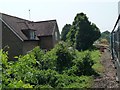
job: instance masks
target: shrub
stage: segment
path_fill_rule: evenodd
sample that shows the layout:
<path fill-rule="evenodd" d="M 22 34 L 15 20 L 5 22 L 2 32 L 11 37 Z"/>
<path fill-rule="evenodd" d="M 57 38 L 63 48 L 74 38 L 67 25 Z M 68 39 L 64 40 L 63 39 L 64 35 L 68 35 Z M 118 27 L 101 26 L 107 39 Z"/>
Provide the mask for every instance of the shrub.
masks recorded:
<path fill-rule="evenodd" d="M 56 70 L 56 61 L 57 57 L 54 50 L 50 50 L 52 51 L 48 51 L 43 57 L 43 69 L 45 70 L 49 69 Z"/>
<path fill-rule="evenodd" d="M 3 63 L 2 64 L 3 68 L 2 77 L 2 87 L 4 88 L 8 88 L 8 87 L 12 88 L 16 87 L 17 88 L 88 88 L 91 86 L 92 78 L 89 76 L 94 75 L 95 75 L 97 69 L 96 66 L 97 65 L 100 63 L 99 59 L 99 54 L 97 57 L 96 54 L 98 54 L 98 51 L 93 52 L 89 51 L 79 52 L 71 47 L 68 47 L 67 43 L 61 42 L 57 45 L 56 45 L 54 49 L 45 53 L 37 47 L 32 51 L 29 53 L 25 55 L 17 57 L 18 59 L 18 61 L 10 61 L 8 62 L 7 52 L 0 52 L 0 56 Z"/>
<path fill-rule="evenodd" d="M 29 84 L 25 84 L 22 80 L 16 81 L 14 79 L 14 81 L 8 84 L 9 89 L 10 88 L 14 88 L 12 87 L 17 88 L 33 88 L 33 86 Z"/>
<path fill-rule="evenodd" d="M 36 60 L 36 65 L 35 66 L 40 69 L 43 69 L 43 63 L 44 65 L 43 58 L 43 57 L 45 53 L 41 50 L 39 46 L 35 47 L 30 53 L 33 55 L 34 55 L 34 56 Z"/>
<path fill-rule="evenodd" d="M 90 76 L 95 74 L 96 73 L 92 67 L 94 64 L 93 60 L 92 59 L 90 51 L 88 51 L 80 52 L 76 51 L 77 56 L 73 61 L 73 65 L 69 70 L 65 71 L 63 71 L 69 75 L 75 75 L 79 76 L 84 75 Z"/>
<path fill-rule="evenodd" d="M 91 77 L 85 76 L 81 76 L 79 77 L 73 77 L 73 80 L 76 80 L 74 82 L 69 84 L 70 85 L 67 85 L 63 88 L 92 88 L 90 87 L 94 84 L 90 82 L 93 82 L 93 78 Z"/>
<path fill-rule="evenodd" d="M 100 57 L 101 55 L 99 51 L 97 50 L 95 50 L 91 52 L 91 56 L 93 60 L 94 64 L 92 67 L 97 73 L 98 74 L 100 74 L 104 72 L 104 68 L 100 61 Z"/>
<path fill-rule="evenodd" d="M 65 43 L 63 42 L 61 42 L 57 45 L 56 46 L 55 48 L 54 48 L 56 56 L 57 56 L 56 62 L 57 66 L 56 64 L 57 68 L 56 66 L 58 72 L 60 72 L 60 74 L 63 70 L 68 69 L 72 66 L 72 61 L 74 58 L 74 50 L 73 50 L 67 47 L 69 46 Z"/>

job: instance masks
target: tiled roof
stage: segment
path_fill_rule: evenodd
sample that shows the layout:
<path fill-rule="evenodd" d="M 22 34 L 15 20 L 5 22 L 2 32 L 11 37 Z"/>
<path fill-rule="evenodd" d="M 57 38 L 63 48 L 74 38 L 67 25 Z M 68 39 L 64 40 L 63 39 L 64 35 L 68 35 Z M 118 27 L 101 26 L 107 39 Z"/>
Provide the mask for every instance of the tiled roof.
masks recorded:
<path fill-rule="evenodd" d="M 56 26 L 56 20 L 52 20 L 44 21 L 35 22 L 23 19 L 13 16 L 12 16 L 5 14 L 2 13 L 2 19 L 6 24 L 10 26 L 10 28 L 12 28 L 15 33 L 19 35 L 17 36 L 19 36 L 24 40 L 28 40 L 28 39 L 22 31 L 23 30 L 27 29 L 30 30 L 28 29 L 35 30 L 36 35 L 36 40 L 38 40 L 38 37 L 37 36 L 48 36 L 53 35 L 54 30 Z"/>
<path fill-rule="evenodd" d="M 34 25 L 34 29 L 38 31 L 36 31 L 37 36 L 48 36 L 53 34 L 53 30 L 55 29 L 56 25 L 56 20 L 52 20 L 50 21 L 35 22 Z"/>

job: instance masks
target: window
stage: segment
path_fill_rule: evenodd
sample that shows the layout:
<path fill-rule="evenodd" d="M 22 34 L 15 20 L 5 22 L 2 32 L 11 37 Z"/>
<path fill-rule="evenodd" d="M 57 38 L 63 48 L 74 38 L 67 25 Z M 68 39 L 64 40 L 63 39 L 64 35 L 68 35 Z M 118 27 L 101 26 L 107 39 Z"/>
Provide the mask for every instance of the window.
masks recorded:
<path fill-rule="evenodd" d="M 55 34 L 55 40 L 58 40 L 58 35 L 56 31 Z"/>
<path fill-rule="evenodd" d="M 34 31 L 30 31 L 30 39 L 35 39 L 35 32 Z"/>

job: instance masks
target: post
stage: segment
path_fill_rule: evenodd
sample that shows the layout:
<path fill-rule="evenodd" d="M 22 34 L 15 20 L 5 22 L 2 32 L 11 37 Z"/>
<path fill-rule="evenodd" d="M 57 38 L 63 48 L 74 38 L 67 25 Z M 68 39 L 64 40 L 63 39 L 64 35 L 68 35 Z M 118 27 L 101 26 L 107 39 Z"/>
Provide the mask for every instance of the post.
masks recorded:
<path fill-rule="evenodd" d="M 0 13 L 0 49 L 2 49 L 2 13 Z"/>
<path fill-rule="evenodd" d="M 31 20 L 30 8 L 29 11 L 29 20 Z"/>

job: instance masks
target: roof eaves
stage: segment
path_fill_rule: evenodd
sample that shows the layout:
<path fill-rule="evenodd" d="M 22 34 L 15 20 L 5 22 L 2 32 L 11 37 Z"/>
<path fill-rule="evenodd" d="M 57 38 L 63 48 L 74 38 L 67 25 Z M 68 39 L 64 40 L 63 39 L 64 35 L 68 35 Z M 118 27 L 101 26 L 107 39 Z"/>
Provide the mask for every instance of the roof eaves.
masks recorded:
<path fill-rule="evenodd" d="M 39 35 L 36 37 L 48 37 L 53 35 Z"/>
<path fill-rule="evenodd" d="M 56 22 L 56 19 L 52 19 L 54 20 L 50 20 L 40 21 L 36 21 L 32 23 L 39 23 L 50 22 L 54 22 L 52 21 Z"/>
<path fill-rule="evenodd" d="M 31 40 L 27 39 L 29 40 L 23 40 L 26 41 L 39 41 L 39 39 L 35 39 Z"/>

